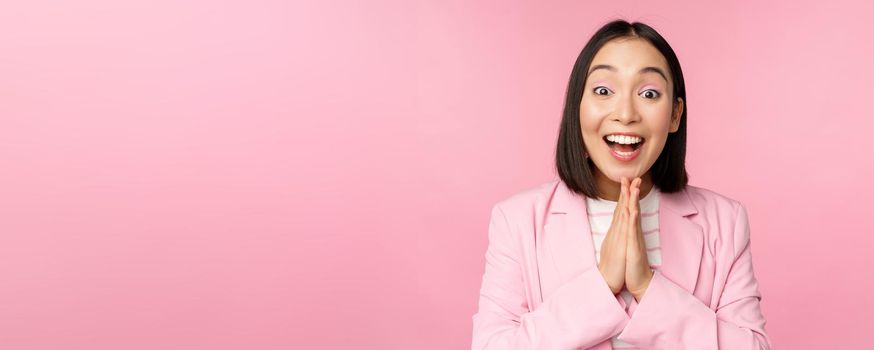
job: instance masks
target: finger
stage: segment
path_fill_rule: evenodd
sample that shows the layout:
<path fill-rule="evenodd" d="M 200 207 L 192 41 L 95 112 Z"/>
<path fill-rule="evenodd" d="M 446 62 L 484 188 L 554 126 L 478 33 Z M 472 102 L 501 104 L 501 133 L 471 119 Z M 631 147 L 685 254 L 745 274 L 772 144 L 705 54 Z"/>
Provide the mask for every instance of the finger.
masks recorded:
<path fill-rule="evenodd" d="M 636 211 L 635 219 L 635 223 L 638 234 L 643 241 L 642 228 L 642 216 L 641 218 L 642 213 L 640 203 L 640 187 L 643 180 L 639 178 L 637 186 L 637 192 L 635 202 L 635 213 Z"/>
<path fill-rule="evenodd" d="M 631 180 L 623 177 L 623 180 L 621 194 L 622 202 L 617 204 L 617 205 L 621 206 L 622 214 L 621 219 L 622 225 L 621 225 L 623 241 L 627 241 L 627 232 L 630 227 L 630 217 L 628 209 L 628 203 L 630 200 L 629 194 L 630 195 L 629 189 Z"/>
<path fill-rule="evenodd" d="M 627 203 L 627 195 L 623 188 L 627 187 L 629 180 L 623 176 L 620 181 L 620 197 L 617 203 L 616 209 L 618 214 L 616 225 L 617 227 L 614 238 L 614 246 L 617 251 L 622 250 L 623 254 L 626 246 L 626 232 L 628 224 L 627 223 L 627 212 L 624 203 Z M 620 256 L 625 255 L 621 254 Z"/>
<path fill-rule="evenodd" d="M 621 214 L 623 199 L 623 192 L 621 189 L 619 198 L 617 202 L 617 205 L 614 210 L 613 221 L 614 222 L 618 222 L 620 218 Z M 620 180 L 621 186 L 619 187 L 623 188 L 624 186 L 624 178 L 623 176 Z"/>
<path fill-rule="evenodd" d="M 619 198 L 617 201 L 617 204 L 614 210 L 613 222 L 618 222 L 621 218 L 622 211 L 623 195 L 622 190 L 620 189 Z M 623 186 L 624 182 L 624 178 L 620 178 L 620 187 L 621 189 Z"/>
<path fill-rule="evenodd" d="M 633 195 L 632 191 L 633 187 L 633 179 L 627 179 L 627 181 L 625 189 L 625 203 L 623 203 L 626 210 L 627 215 L 631 215 L 631 211 L 630 209 L 633 202 Z"/>
<path fill-rule="evenodd" d="M 624 177 L 620 180 L 619 193 L 619 202 L 615 204 L 620 207 L 625 207 L 625 205 L 624 205 L 628 200 L 626 193 L 626 189 L 628 188 L 628 178 Z"/>
<path fill-rule="evenodd" d="M 632 250 L 639 249 L 639 240 L 637 226 L 639 219 L 639 210 L 637 204 L 639 197 L 639 186 L 638 178 L 636 178 L 631 182 L 628 207 L 628 224 L 626 228 L 627 232 L 629 248 Z"/>
<path fill-rule="evenodd" d="M 617 235 L 617 244 L 619 249 L 625 248 L 627 243 L 628 237 L 627 233 L 629 225 L 628 221 L 629 217 L 627 209 L 624 205 L 617 204 L 617 208 L 620 210 L 619 214 L 619 218 L 617 224 L 618 228 Z"/>
<path fill-rule="evenodd" d="M 628 212 L 628 223 L 627 230 L 630 241 L 635 242 L 638 240 L 637 233 L 635 229 L 637 223 L 637 219 L 639 216 L 636 211 L 634 205 L 637 189 L 632 188 L 630 197 Z"/>
<path fill-rule="evenodd" d="M 637 247 L 638 249 L 642 242 L 642 236 L 640 230 L 639 231 L 640 225 L 640 215 L 638 211 L 634 210 L 630 215 L 629 224 L 629 235 L 633 238 L 630 238 L 634 241 L 636 249 Z"/>

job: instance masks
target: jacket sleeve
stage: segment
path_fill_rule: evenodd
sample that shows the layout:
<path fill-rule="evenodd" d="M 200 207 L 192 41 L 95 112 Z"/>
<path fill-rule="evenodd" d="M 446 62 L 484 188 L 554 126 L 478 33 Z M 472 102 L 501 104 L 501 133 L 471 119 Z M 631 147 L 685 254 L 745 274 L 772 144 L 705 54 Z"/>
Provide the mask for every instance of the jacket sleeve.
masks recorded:
<path fill-rule="evenodd" d="M 771 341 L 765 330 L 766 321 L 760 309 L 761 296 L 753 270 L 750 241 L 750 232 L 747 212 L 744 206 L 738 203 L 734 233 L 734 256 L 715 312 L 689 292 L 666 277 L 656 270 L 651 282 L 627 325 L 618 338 L 643 348 L 662 349 L 741 349 L 771 350 Z"/>
<path fill-rule="evenodd" d="M 609 288 L 596 266 L 578 275 L 557 289 L 534 310 L 529 310 L 526 294 L 526 282 L 523 272 L 523 260 L 520 236 L 515 234 L 504 213 L 496 204 L 492 209 L 488 233 L 489 242 L 485 257 L 485 271 L 483 275 L 477 311 L 473 317 L 473 330 L 472 349 L 566 349 L 587 348 L 598 344 L 620 332 L 629 320 L 629 316 Z"/>

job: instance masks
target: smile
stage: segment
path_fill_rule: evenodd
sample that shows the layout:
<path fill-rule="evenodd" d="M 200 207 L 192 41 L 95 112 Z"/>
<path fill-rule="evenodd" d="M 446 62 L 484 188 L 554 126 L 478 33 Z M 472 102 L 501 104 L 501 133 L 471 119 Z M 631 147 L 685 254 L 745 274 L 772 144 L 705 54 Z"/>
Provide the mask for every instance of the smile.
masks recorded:
<path fill-rule="evenodd" d="M 602 138 L 610 150 L 611 155 L 618 160 L 624 162 L 630 162 L 637 158 L 641 152 L 642 146 L 646 141 L 641 137 L 616 137 L 613 135 L 609 135 Z"/>

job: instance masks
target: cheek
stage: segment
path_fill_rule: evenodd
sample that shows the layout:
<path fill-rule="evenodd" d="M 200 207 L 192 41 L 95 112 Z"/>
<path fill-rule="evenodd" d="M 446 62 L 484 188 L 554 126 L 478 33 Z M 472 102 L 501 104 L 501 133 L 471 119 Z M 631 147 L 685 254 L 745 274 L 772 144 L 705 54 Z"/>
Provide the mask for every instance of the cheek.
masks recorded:
<path fill-rule="evenodd" d="M 600 127 L 601 129 L 599 118 L 594 116 L 581 113 L 580 120 L 580 126 L 584 144 L 588 147 L 596 147 L 596 142 L 599 137 L 600 131 Z"/>
<path fill-rule="evenodd" d="M 596 104 L 583 101 L 580 106 L 580 115 L 579 115 L 581 127 L 584 133 L 592 132 L 597 133 L 599 129 L 599 125 L 602 119 L 605 114 L 604 107 Z"/>
<path fill-rule="evenodd" d="M 656 156 L 662 152 L 666 141 L 670 131 L 670 113 L 666 113 L 660 110 L 657 114 L 649 115 L 647 119 L 647 127 L 650 133 L 650 138 L 647 142 L 649 145 L 648 150 L 652 155 L 653 159 L 652 160 L 654 163 Z"/>
<path fill-rule="evenodd" d="M 649 129 L 655 134 L 667 133 L 670 128 L 671 120 L 671 110 L 668 108 L 652 106 L 653 108 L 646 110 L 646 118 Z"/>
<path fill-rule="evenodd" d="M 580 106 L 580 111 L 581 115 L 597 116 L 606 112 L 608 112 L 608 107 L 606 103 L 600 103 L 586 99 L 582 99 Z"/>

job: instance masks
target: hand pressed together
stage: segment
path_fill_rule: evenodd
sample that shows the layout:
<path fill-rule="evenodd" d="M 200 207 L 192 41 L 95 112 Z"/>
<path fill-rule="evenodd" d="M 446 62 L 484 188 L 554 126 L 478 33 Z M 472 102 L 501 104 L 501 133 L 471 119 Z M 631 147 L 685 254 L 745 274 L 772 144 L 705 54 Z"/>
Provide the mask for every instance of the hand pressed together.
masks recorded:
<path fill-rule="evenodd" d="M 622 176 L 620 197 L 613 215 L 612 223 L 602 244 L 600 252 L 599 270 L 613 293 L 619 293 L 624 286 L 638 301 L 642 298 L 654 274 L 649 265 L 640 217 L 640 184 L 643 180 L 639 177 L 630 181 Z"/>

